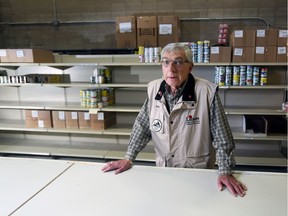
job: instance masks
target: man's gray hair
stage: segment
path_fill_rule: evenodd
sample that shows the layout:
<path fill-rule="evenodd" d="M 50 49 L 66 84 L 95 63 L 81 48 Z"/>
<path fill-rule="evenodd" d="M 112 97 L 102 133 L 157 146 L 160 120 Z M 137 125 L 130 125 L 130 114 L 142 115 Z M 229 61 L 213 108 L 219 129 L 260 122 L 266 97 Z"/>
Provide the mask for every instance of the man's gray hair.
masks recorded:
<path fill-rule="evenodd" d="M 184 51 L 186 60 L 190 62 L 192 62 L 192 53 L 190 48 L 188 44 L 180 43 L 170 43 L 168 44 L 162 49 L 161 54 L 161 58 L 165 52 L 172 52 L 182 50 Z"/>

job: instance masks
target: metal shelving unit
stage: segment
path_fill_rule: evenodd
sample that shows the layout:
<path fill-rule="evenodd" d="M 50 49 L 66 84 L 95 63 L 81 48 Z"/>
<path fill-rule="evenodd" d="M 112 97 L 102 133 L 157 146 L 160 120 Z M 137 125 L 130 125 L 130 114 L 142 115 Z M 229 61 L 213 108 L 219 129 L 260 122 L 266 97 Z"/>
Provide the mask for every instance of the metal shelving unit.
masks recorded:
<path fill-rule="evenodd" d="M 43 154 L 59 156 L 71 156 L 104 158 L 117 159 L 123 157 L 128 145 L 116 144 L 105 144 L 98 143 L 90 149 L 87 147 L 86 151 L 80 148 L 81 144 L 77 147 L 73 144 L 73 148 L 69 145 L 62 145 L 59 140 L 59 148 L 55 145 L 41 146 L 43 141 L 35 141 L 35 145 L 30 148 L 25 148 L 25 143 L 29 146 L 29 140 L 21 142 L 21 144 L 14 144 L 18 141 L 11 138 L 11 142 L 14 143 L 12 153 L 38 154 Z M 93 113 L 101 112 L 132 113 L 136 114 L 140 111 L 142 104 L 134 105 L 121 103 L 101 108 L 89 108 L 81 107 L 79 103 L 65 101 L 59 102 L 49 101 L 51 98 L 46 102 L 38 101 L 29 101 L 4 100 L 0 101 L 0 109 L 11 110 L 24 110 L 29 109 L 42 110 L 83 111 Z M 82 136 L 124 137 L 129 137 L 131 131 L 132 125 L 119 123 L 112 127 L 102 131 L 98 131 L 85 129 L 66 129 L 44 128 L 26 128 L 24 121 L 10 120 L 1 120 L 0 125 L 0 131 L 4 132 L 36 134 L 59 134 L 70 134 Z M 82 88 L 102 88 L 132 89 L 145 90 L 147 87 L 147 82 L 139 83 L 120 83 L 91 84 L 87 82 L 72 82 L 69 83 L 1 83 L 0 87 L 10 88 L 17 88 L 17 92 L 21 88 L 61 88 L 65 89 Z M 93 67 L 97 68 L 124 67 L 128 68 L 133 67 L 139 68 L 144 67 L 160 67 L 160 63 L 143 63 L 110 62 L 106 63 L 32 63 L 0 63 L 0 67 L 6 68 L 10 70 L 16 70 L 21 67 L 34 67 L 45 66 L 62 70 L 78 67 Z M 230 116 L 253 115 L 267 115 L 288 116 L 282 110 L 270 108 L 225 107 L 226 114 Z M 272 141 L 287 142 L 287 135 L 276 135 L 258 136 L 248 135 L 238 131 L 233 133 L 235 141 Z M 219 89 L 224 91 L 233 90 L 281 90 L 285 91 L 288 86 L 281 84 L 279 85 L 253 86 L 220 86 Z M 195 67 L 233 66 L 240 65 L 244 65 L 278 67 L 287 67 L 286 63 L 196 63 Z M 151 146 L 145 151 L 139 155 L 138 160 L 154 161 L 154 154 Z M 256 158 L 253 162 L 253 158 L 243 157 L 237 157 L 242 164 L 248 163 L 253 164 L 265 164 L 265 158 L 260 159 Z M 278 166 L 287 166 L 287 159 L 283 158 L 276 159 L 270 158 L 266 164 L 273 163 Z M 4 148 L 0 148 L 0 153 L 9 153 L 9 144 L 5 145 L 3 143 Z M 84 143 L 82 148 L 86 148 Z M 19 147 L 17 152 L 17 146 Z"/>

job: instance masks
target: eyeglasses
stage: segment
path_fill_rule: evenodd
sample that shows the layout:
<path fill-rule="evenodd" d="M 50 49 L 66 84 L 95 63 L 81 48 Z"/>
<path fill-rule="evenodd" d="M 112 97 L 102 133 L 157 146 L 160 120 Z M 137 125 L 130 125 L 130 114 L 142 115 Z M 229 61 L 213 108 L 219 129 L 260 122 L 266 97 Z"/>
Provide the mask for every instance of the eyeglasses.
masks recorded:
<path fill-rule="evenodd" d="M 189 63 L 189 61 L 181 59 L 171 60 L 166 59 L 162 59 L 161 62 L 163 66 L 168 67 L 171 61 L 176 67 L 180 67 L 183 66 L 184 63 Z"/>

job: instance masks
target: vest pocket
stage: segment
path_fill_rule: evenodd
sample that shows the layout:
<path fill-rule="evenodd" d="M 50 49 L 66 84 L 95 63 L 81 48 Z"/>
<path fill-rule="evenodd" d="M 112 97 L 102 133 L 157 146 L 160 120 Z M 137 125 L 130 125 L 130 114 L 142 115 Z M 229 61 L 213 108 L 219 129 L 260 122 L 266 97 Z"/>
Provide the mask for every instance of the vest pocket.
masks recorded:
<path fill-rule="evenodd" d="M 187 168 L 199 168 L 204 169 L 209 168 L 210 154 L 204 154 L 206 155 L 196 156 L 189 156 L 189 155 L 187 156 L 185 161 L 184 162 L 184 167 Z"/>

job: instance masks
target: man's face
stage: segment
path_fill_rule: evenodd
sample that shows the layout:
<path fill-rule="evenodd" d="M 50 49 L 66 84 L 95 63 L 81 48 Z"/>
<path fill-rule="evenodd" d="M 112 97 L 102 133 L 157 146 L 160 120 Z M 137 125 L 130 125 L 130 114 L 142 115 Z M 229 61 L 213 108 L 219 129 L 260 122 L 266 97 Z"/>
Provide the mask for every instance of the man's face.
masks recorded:
<path fill-rule="evenodd" d="M 178 50 L 180 51 L 168 52 L 163 53 L 162 58 L 162 69 L 163 77 L 167 84 L 174 90 L 178 89 L 181 85 L 183 83 L 188 79 L 188 75 L 191 71 L 193 66 L 193 64 L 188 62 L 186 58 L 183 50 Z"/>

